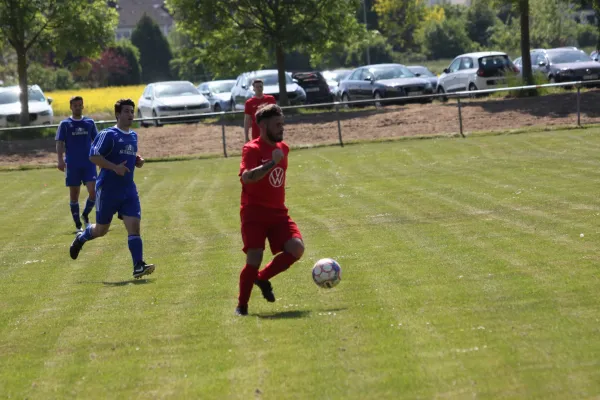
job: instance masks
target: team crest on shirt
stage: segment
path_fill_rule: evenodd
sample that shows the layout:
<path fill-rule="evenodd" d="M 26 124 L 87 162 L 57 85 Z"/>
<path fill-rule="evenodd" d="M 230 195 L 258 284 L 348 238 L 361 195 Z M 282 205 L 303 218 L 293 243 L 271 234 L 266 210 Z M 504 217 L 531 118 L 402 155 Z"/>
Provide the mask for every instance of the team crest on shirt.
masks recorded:
<path fill-rule="evenodd" d="M 120 154 L 132 155 L 136 155 L 137 154 L 134 148 L 131 144 L 127 144 L 124 149 L 120 150 Z"/>
<path fill-rule="evenodd" d="M 88 135 L 88 131 L 85 129 L 81 127 L 77 127 L 72 133 L 73 136 Z"/>
<path fill-rule="evenodd" d="M 273 187 L 280 187 L 283 185 L 285 177 L 285 172 L 282 167 L 278 167 L 274 169 L 273 170 L 269 176 L 269 181 Z"/>

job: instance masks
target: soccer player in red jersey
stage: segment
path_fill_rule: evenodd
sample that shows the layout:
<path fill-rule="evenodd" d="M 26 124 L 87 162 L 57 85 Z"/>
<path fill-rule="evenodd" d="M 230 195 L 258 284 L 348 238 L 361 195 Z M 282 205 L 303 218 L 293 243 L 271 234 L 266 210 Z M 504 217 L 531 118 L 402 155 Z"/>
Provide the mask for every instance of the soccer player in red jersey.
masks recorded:
<path fill-rule="evenodd" d="M 255 116 L 258 109 L 261 106 L 265 104 L 276 104 L 276 100 L 272 95 L 263 95 L 264 85 L 263 79 L 255 79 L 252 84 L 255 94 L 252 98 L 248 99 L 245 104 L 245 112 L 244 127 L 245 141 L 249 142 L 249 130 L 252 129 L 252 139 L 257 139 L 260 135 L 260 129 L 256 121 L 256 117 Z"/>
<path fill-rule="evenodd" d="M 243 148 L 240 172 L 242 186 L 241 203 L 241 227 L 246 263 L 240 275 L 238 305 L 235 311 L 238 316 L 248 315 L 248 304 L 254 283 L 261 289 L 263 297 L 269 302 L 275 301 L 270 279 L 287 269 L 303 255 L 304 245 L 301 234 L 295 222 L 289 217 L 285 202 L 285 186 L 289 147 L 283 142 L 284 120 L 280 106 L 268 104 L 261 107 L 256 114 L 256 121 L 260 128 L 260 137 L 245 144 Z M 266 239 L 268 239 L 274 259 L 259 271 L 262 262 Z"/>

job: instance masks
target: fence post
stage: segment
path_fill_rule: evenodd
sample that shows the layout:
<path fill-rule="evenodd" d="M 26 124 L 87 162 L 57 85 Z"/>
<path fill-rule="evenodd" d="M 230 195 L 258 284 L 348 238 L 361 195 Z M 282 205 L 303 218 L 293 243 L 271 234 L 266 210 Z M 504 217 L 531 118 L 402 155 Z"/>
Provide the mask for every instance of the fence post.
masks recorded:
<path fill-rule="evenodd" d="M 463 132 L 463 127 L 462 114 L 460 97 L 457 97 L 458 112 L 459 120 L 460 134 L 464 139 L 465 137 L 465 136 Z"/>
<path fill-rule="evenodd" d="M 341 124 L 340 120 L 339 109 L 339 104 L 336 104 L 335 106 L 336 110 L 336 114 L 338 130 L 338 134 L 340 146 L 342 147 L 344 146 L 342 136 Z"/>
<path fill-rule="evenodd" d="M 581 89 L 580 85 L 577 85 L 577 126 L 580 127 L 581 127 L 580 114 L 580 103 L 581 95 L 580 91 Z"/>
<path fill-rule="evenodd" d="M 224 157 L 226 158 L 228 157 L 227 153 L 226 144 L 225 125 L 225 119 L 224 112 L 222 112 L 221 115 L 222 136 L 222 138 Z"/>

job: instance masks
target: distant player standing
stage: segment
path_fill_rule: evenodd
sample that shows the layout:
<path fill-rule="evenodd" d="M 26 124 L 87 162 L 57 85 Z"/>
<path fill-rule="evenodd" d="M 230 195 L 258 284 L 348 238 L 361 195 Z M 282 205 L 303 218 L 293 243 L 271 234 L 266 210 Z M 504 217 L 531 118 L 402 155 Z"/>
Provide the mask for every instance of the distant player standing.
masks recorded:
<path fill-rule="evenodd" d="M 155 266 L 151 264 L 146 264 L 143 259 L 143 246 L 140 233 L 141 208 L 136 186 L 134 182 L 134 173 L 135 167 L 141 168 L 144 163 L 144 159 L 137 155 L 138 145 L 137 134 L 130 129 L 134 118 L 134 102 L 129 99 L 122 99 L 115 103 L 116 126 L 101 131 L 93 143 L 89 155 L 90 160 L 101 168 L 96 187 L 97 199 L 96 224 L 91 225 L 82 233 L 77 235 L 70 248 L 70 257 L 76 260 L 83 246 L 86 242 L 105 235 L 108 231 L 113 217 L 115 213 L 122 217 L 128 236 L 128 245 L 133 261 L 133 277 L 137 279 L 154 271 Z"/>
<path fill-rule="evenodd" d="M 248 99 L 245 104 L 245 111 L 244 128 L 245 140 L 247 143 L 250 139 L 248 133 L 251 127 L 252 133 L 252 139 L 257 139 L 260 135 L 260 129 L 256 121 L 255 114 L 260 107 L 265 104 L 276 104 L 276 100 L 272 95 L 263 95 L 264 85 L 263 79 L 255 79 L 252 84 L 255 94 L 252 98 Z"/>
<path fill-rule="evenodd" d="M 89 159 L 89 153 L 91 144 L 97 135 L 97 130 L 93 120 L 82 115 L 84 107 L 83 97 L 78 96 L 70 98 L 70 108 L 72 112 L 72 116 L 60 122 L 56 135 L 56 148 L 58 160 L 57 168 L 65 173 L 66 179 L 66 184 L 69 188 L 70 196 L 70 209 L 77 231 L 81 231 L 82 225 L 80 218 L 80 210 L 79 203 L 80 187 L 82 183 L 87 187 L 88 197 L 83 213 L 81 216 L 87 228 L 89 224 L 89 215 L 95 204 L 96 195 L 95 190 L 95 184 L 97 173 L 96 166 Z"/>
<path fill-rule="evenodd" d="M 300 231 L 288 214 L 288 210 L 285 205 L 285 185 L 289 148 L 283 141 L 283 112 L 277 105 L 263 105 L 256 114 L 256 121 L 260 127 L 260 137 L 244 145 L 239 173 L 242 185 L 241 204 L 241 232 L 244 246 L 243 250 L 246 254 L 246 264 L 240 273 L 238 305 L 235 311 L 239 316 L 248 315 L 248 304 L 254 283 L 260 288 L 265 299 L 269 302 L 275 301 L 270 279 L 287 269 L 303 255 L 304 245 Z M 274 259 L 263 269 L 259 271 L 263 256 L 266 238 L 268 239 Z"/>

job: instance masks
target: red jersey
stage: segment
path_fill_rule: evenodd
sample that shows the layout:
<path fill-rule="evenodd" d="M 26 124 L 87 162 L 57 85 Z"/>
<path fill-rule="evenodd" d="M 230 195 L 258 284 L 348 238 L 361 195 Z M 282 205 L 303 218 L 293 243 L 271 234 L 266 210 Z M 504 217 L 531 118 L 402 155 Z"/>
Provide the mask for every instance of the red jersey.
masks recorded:
<path fill-rule="evenodd" d="M 248 206 L 260 206 L 265 208 L 288 211 L 285 205 L 285 185 L 289 148 L 284 142 L 280 142 L 272 146 L 260 138 L 247 142 L 243 148 L 239 177 L 246 170 L 251 170 L 272 160 L 272 151 L 278 148 L 282 150 L 284 154 L 284 158 L 265 176 L 260 180 L 256 182 L 248 184 L 242 183 L 241 208 L 243 209 Z"/>
<path fill-rule="evenodd" d="M 264 95 L 261 98 L 253 97 L 247 100 L 245 104 L 245 114 L 250 115 L 252 119 L 252 132 L 251 130 L 252 139 L 257 139 L 260 135 L 260 129 L 256 121 L 255 115 L 259 107 L 264 104 L 276 104 L 276 101 L 274 97 L 270 95 Z"/>

